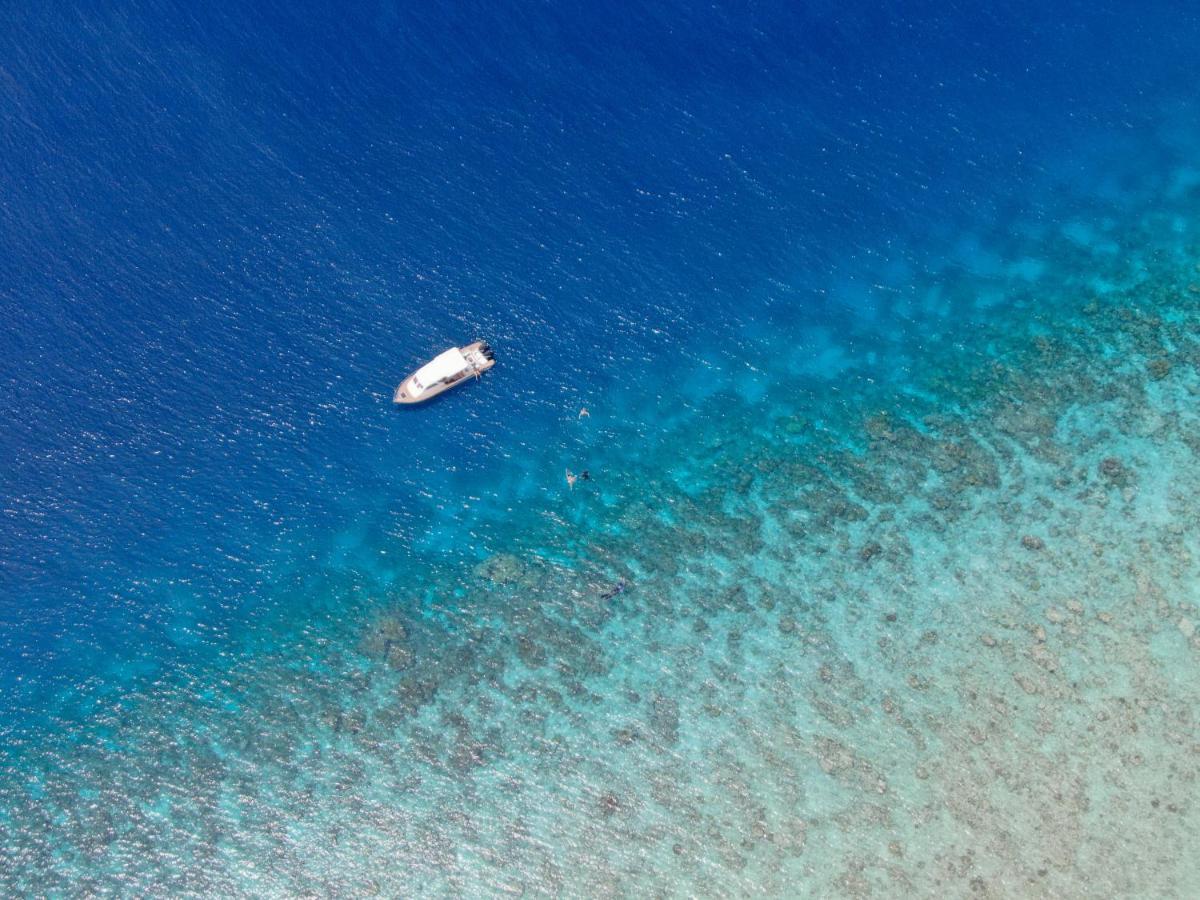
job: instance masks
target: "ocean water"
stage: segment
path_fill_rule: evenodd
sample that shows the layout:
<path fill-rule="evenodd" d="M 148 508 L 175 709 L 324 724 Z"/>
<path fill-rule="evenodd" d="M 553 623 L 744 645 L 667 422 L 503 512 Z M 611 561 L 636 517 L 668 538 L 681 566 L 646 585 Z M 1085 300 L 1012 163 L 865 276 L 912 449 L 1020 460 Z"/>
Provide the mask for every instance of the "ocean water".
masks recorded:
<path fill-rule="evenodd" d="M 7 896 L 800 896 L 1191 897 L 1199 894 L 1200 525 L 1200 129 L 1195 91 L 1200 18 L 1186 4 L 1013 3 L 1000 12 L 940 4 L 375 5 L 259 4 L 228 10 L 145 3 L 119 11 L 100 4 L 9 5 L 0 20 L 0 778 L 0 890 Z M 392 409 L 394 383 L 445 345 L 483 337 L 498 351 L 491 374 L 423 408 Z M 564 469 L 592 474 L 568 489 Z"/>

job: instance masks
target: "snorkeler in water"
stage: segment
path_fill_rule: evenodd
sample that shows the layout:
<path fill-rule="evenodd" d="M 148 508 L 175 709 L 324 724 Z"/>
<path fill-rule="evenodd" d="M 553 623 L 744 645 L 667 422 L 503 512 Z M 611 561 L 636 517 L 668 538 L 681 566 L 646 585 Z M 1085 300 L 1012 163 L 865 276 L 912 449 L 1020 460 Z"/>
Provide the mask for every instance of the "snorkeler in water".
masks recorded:
<path fill-rule="evenodd" d="M 624 578 L 618 580 L 617 584 L 601 593 L 601 598 L 606 600 L 611 599 L 626 589 L 627 583 Z"/>

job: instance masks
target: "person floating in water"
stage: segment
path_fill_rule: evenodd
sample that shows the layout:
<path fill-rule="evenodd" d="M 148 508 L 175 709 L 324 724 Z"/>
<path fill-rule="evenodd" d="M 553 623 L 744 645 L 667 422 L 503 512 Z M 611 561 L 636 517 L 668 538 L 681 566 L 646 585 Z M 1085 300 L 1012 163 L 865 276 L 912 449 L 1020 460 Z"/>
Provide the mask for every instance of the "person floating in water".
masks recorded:
<path fill-rule="evenodd" d="M 623 591 L 626 587 L 626 582 L 623 578 L 618 580 L 617 584 L 601 593 L 601 598 L 606 600 L 611 599 Z"/>
<path fill-rule="evenodd" d="M 590 417 L 590 413 L 586 407 L 582 407 L 579 411 L 577 418 Z"/>
<path fill-rule="evenodd" d="M 573 489 L 575 483 L 579 476 L 573 474 L 568 467 L 565 471 L 565 477 L 569 488 Z"/>

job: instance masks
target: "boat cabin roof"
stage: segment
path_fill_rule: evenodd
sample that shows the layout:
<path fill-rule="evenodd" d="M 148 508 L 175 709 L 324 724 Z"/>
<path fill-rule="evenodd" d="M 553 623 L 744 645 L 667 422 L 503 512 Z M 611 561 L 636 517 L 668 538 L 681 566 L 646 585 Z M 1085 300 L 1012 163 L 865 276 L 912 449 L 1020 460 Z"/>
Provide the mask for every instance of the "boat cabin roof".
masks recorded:
<path fill-rule="evenodd" d="M 424 388 L 442 380 L 451 378 L 460 374 L 470 366 L 462 353 L 458 348 L 452 348 L 440 354 L 415 373 L 415 379 Z"/>

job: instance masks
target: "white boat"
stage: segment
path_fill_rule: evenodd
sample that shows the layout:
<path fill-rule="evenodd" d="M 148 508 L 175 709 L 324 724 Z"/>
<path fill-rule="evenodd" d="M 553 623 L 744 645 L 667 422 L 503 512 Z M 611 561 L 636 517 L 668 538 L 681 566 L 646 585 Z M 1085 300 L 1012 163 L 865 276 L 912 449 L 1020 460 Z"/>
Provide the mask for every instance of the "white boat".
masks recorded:
<path fill-rule="evenodd" d="M 468 345 L 448 349 L 410 375 L 396 388 L 393 399 L 397 404 L 414 404 L 426 401 L 473 377 L 477 377 L 496 364 L 492 351 L 486 342 L 479 341 Z"/>

